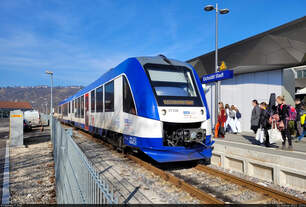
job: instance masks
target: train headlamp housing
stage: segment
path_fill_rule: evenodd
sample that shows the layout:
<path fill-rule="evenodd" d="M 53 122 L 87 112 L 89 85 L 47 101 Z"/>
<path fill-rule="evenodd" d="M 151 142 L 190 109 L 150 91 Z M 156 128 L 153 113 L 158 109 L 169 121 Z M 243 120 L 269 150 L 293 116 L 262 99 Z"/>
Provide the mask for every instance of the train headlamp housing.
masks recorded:
<path fill-rule="evenodd" d="M 162 115 L 164 115 L 165 116 L 167 112 L 165 111 L 167 110 L 163 109 L 161 111 Z"/>
<path fill-rule="evenodd" d="M 205 110 L 201 109 L 201 115 L 204 115 L 204 111 Z"/>

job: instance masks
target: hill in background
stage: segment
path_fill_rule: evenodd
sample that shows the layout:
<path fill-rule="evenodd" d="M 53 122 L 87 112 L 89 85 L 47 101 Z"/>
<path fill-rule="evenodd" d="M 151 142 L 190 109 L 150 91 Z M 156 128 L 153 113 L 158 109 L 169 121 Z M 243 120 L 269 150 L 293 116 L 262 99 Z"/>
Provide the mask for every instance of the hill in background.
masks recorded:
<path fill-rule="evenodd" d="M 32 107 L 37 110 L 41 112 L 46 113 L 46 109 L 48 114 L 49 113 L 50 105 L 50 87 L 46 86 L 35 86 L 33 87 L 0 87 L 0 101 L 7 101 L 20 102 L 25 101 L 31 103 Z M 59 102 L 68 97 L 74 94 L 82 88 L 82 86 L 67 86 L 63 87 L 54 87 L 53 90 L 53 106 L 57 106 Z"/>

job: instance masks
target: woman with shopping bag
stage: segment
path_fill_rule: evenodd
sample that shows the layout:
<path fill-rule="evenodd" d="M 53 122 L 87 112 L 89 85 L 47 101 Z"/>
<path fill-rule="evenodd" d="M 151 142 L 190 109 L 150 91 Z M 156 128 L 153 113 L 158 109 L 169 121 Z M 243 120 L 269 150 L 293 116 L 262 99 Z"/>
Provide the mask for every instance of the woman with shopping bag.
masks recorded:
<path fill-rule="evenodd" d="M 284 102 L 285 102 L 284 96 L 278 96 L 276 100 L 278 104 L 276 110 L 279 117 L 279 121 L 277 122 L 277 126 L 280 131 L 282 135 L 283 140 L 282 145 L 282 149 L 285 149 L 286 143 L 286 138 L 288 141 L 288 150 L 292 151 L 292 143 L 291 136 L 288 126 L 289 108 Z"/>

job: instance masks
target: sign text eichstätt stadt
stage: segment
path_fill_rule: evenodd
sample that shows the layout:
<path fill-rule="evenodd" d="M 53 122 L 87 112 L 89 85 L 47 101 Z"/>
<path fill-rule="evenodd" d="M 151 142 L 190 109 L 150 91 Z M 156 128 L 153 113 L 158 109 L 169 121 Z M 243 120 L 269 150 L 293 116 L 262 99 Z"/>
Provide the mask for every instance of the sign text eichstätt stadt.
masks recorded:
<path fill-rule="evenodd" d="M 204 84 L 212 82 L 221 81 L 219 80 L 229 79 L 233 78 L 234 74 L 233 75 L 233 70 L 225 70 L 215 73 L 202 76 L 201 81 Z"/>

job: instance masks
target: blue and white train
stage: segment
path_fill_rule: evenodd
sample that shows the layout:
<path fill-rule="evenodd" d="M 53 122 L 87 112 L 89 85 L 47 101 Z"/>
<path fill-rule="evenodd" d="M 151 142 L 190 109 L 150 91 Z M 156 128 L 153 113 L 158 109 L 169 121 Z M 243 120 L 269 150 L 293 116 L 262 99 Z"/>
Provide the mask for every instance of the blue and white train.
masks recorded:
<path fill-rule="evenodd" d="M 100 135 L 108 140 L 112 144 L 121 149 L 130 148 L 141 151 L 158 162 L 172 162 L 194 160 L 210 160 L 214 143 L 211 139 L 210 117 L 203 89 L 199 78 L 193 67 L 187 63 L 167 58 L 162 55 L 152 57 L 143 57 L 129 58 L 116 67 L 111 69 L 91 84 L 70 97 L 60 102 L 58 112 L 62 121 L 92 133 Z"/>

